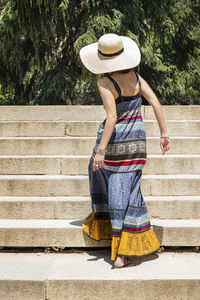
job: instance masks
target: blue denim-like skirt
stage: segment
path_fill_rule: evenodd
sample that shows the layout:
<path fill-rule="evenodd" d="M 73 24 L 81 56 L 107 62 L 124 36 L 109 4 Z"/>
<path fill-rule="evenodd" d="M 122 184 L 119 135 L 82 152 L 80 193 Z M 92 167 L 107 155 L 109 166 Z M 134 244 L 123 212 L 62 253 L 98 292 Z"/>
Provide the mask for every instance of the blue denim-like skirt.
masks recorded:
<path fill-rule="evenodd" d="M 92 165 L 95 157 L 91 156 L 88 168 L 90 193 L 91 197 L 91 207 L 92 211 L 89 216 L 85 219 L 82 225 L 84 232 L 92 238 L 96 240 L 108 239 L 112 239 L 111 252 L 111 260 L 116 260 L 116 255 L 135 256 L 141 256 L 152 253 L 160 247 L 160 244 L 151 226 L 147 208 L 141 192 L 141 186 L 142 170 L 139 170 L 131 172 L 117 173 L 102 168 L 93 172 Z"/>

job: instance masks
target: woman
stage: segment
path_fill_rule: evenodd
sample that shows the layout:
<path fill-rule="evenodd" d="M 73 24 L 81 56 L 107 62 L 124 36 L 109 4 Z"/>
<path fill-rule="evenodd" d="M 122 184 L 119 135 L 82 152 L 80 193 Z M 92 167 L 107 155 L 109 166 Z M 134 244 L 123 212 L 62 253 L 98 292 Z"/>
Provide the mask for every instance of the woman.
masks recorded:
<path fill-rule="evenodd" d="M 160 246 L 158 239 L 154 232 L 150 222 L 148 212 L 140 188 L 142 170 L 145 164 L 147 155 L 146 150 L 146 135 L 141 114 L 142 94 L 152 106 L 159 125 L 161 135 L 160 140 L 161 149 L 163 154 L 170 148 L 170 144 L 164 117 L 161 106 L 156 96 L 144 79 L 135 72 L 133 68 L 139 64 L 141 58 L 140 51 L 136 43 L 130 38 L 113 34 L 105 34 L 97 42 L 84 47 L 80 50 L 80 56 L 83 63 L 90 71 L 96 74 L 104 74 L 97 82 L 98 88 L 102 98 L 103 104 L 107 114 L 107 118 L 102 122 L 98 129 L 96 143 L 93 149 L 88 168 L 91 199 L 92 203 L 92 212 L 84 221 L 82 225 L 84 231 L 92 238 L 96 240 L 107 239 L 112 239 L 111 250 L 111 260 L 116 268 L 120 268 L 132 263 L 129 257 L 146 255 L 156 251 Z"/>

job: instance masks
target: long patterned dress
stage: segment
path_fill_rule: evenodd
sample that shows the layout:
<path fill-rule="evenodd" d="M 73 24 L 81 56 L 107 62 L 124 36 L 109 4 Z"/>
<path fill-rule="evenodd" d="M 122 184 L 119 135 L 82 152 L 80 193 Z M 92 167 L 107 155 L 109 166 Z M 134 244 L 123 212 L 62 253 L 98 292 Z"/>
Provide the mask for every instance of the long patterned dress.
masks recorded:
<path fill-rule="evenodd" d="M 92 238 L 96 240 L 108 239 L 112 239 L 111 250 L 111 260 L 116 260 L 116 255 L 135 256 L 141 256 L 155 252 L 160 246 L 158 239 L 151 225 L 147 208 L 140 189 L 142 173 L 142 170 L 146 162 L 147 153 L 146 152 L 146 134 L 141 113 L 141 106 L 142 102 L 141 93 L 141 85 L 137 72 L 136 74 L 140 89 L 137 95 L 128 97 L 121 95 L 120 87 L 112 77 L 107 75 L 114 85 L 119 95 L 116 100 L 117 120 L 106 150 L 103 168 L 93 171 L 92 166 L 97 147 L 101 140 L 104 131 L 104 127 L 106 119 L 101 123 L 97 132 L 97 138 L 92 153 L 88 167 L 92 211 L 82 224 L 83 231 Z"/>

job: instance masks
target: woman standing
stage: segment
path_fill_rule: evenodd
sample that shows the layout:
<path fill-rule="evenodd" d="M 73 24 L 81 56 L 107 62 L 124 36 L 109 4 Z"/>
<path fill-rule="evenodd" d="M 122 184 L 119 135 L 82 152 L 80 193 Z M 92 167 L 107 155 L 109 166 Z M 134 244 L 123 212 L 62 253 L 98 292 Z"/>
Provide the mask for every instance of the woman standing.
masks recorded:
<path fill-rule="evenodd" d="M 161 106 L 156 96 L 144 79 L 135 72 L 133 68 L 139 64 L 141 58 L 140 51 L 136 43 L 131 39 L 127 37 L 114 34 L 105 34 L 97 42 L 84 47 L 80 50 L 80 56 L 83 63 L 90 71 L 96 74 L 103 74 L 97 83 L 107 115 L 107 117 L 98 128 L 96 143 L 93 149 L 88 168 L 91 199 L 92 203 L 92 211 L 88 217 L 83 222 L 82 227 L 85 233 L 95 240 L 108 239 L 112 239 L 111 250 L 111 258 L 116 268 L 121 268 L 131 263 L 130 256 L 142 256 L 155 252 L 160 246 L 158 239 L 151 226 L 147 208 L 142 195 L 140 187 L 142 174 L 142 170 L 145 164 L 147 155 L 146 150 L 146 133 L 144 127 L 141 112 L 142 94 L 152 106 L 159 126 L 161 135 L 160 140 L 161 151 L 163 155 L 170 147 L 169 138 L 167 132 L 165 121 Z"/>

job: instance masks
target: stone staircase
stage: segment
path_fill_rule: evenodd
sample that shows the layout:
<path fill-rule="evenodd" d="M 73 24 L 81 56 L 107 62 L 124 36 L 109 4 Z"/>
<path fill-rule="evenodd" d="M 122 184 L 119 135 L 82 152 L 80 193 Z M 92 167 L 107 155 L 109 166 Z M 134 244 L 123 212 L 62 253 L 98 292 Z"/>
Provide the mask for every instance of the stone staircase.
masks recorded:
<path fill-rule="evenodd" d="M 90 157 L 96 138 L 96 132 L 100 124 L 106 116 L 103 106 L 1 106 L 0 112 L 0 247 L 102 247 L 110 245 L 110 241 L 94 241 L 83 233 L 81 225 L 82 221 L 91 211 L 87 169 Z M 200 106 L 162 106 L 167 124 L 168 132 L 171 138 L 171 150 L 165 155 L 161 155 L 159 143 L 159 129 L 151 106 L 143 106 L 142 111 L 147 137 L 148 160 L 143 170 L 142 189 L 153 228 L 162 246 L 200 246 Z M 88 294 L 82 298 L 68 296 L 67 297 L 62 289 L 62 296 L 46 298 L 35 298 L 33 294 L 29 299 L 87 299 L 97 299 Z M 0 300 L 14 299 L 11 296 L 0 293 Z M 24 299 L 22 295 L 17 298 L 15 293 L 15 299 Z M 165 294 L 162 299 L 170 299 Z M 149 295 L 149 299 L 157 299 Z M 190 299 L 185 297 L 179 299 Z M 122 300 L 126 298 L 115 298 Z"/>

